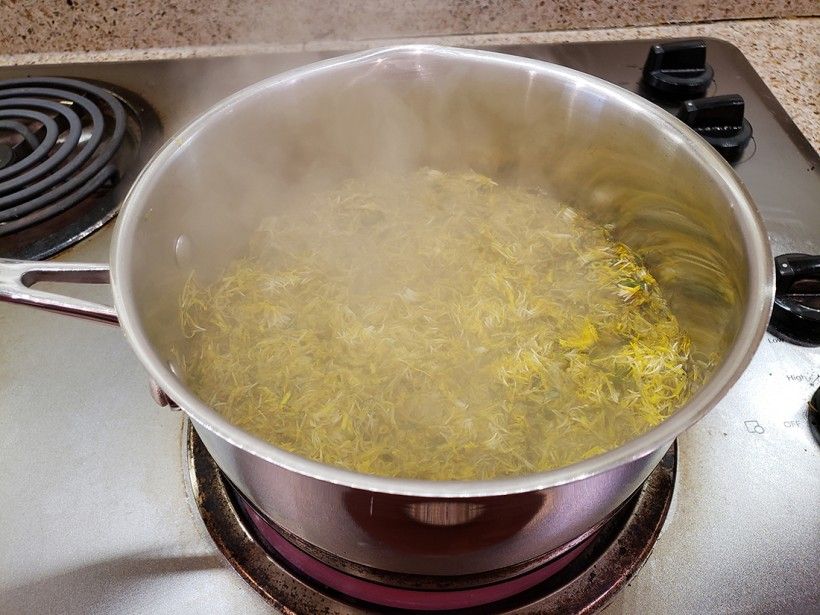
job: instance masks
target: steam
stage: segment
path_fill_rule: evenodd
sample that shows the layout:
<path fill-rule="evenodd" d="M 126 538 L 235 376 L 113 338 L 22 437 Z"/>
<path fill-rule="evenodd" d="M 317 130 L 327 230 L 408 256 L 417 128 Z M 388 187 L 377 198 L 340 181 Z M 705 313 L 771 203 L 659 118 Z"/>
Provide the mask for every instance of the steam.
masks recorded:
<path fill-rule="evenodd" d="M 696 181 L 703 175 L 684 145 L 660 141 L 640 112 L 586 84 L 502 62 L 492 63 L 411 49 L 317 69 L 271 81 L 210 117 L 205 128 L 185 144 L 151 190 L 149 211 L 140 226 L 136 288 L 149 334 L 166 353 L 179 339 L 177 299 L 192 270 L 204 283 L 216 279 L 233 260 L 247 252 L 249 240 L 264 219 L 305 202 L 303 195 L 330 189 L 351 178 L 408 174 L 424 167 L 457 173 L 471 170 L 501 182 L 536 187 L 558 200 L 588 213 L 596 222 L 615 225 L 615 230 L 656 269 L 661 287 L 672 297 L 674 309 L 704 355 L 724 350 L 738 325 L 738 298 L 743 292 L 742 250 L 732 232 L 733 224 L 715 185 Z M 192 248 L 182 263 L 174 250 L 181 235 Z M 678 216 L 691 221 L 690 227 L 668 227 L 668 221 Z M 685 246 L 678 256 L 668 250 L 667 245 Z M 647 209 L 666 215 L 645 216 Z M 686 284 L 696 279 L 696 293 Z"/>

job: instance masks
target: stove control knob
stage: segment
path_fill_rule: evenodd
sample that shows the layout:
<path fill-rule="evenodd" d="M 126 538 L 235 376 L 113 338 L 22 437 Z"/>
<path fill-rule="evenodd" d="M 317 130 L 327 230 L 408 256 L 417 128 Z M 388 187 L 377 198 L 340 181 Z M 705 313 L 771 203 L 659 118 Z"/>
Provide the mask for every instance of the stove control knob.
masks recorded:
<path fill-rule="evenodd" d="M 820 255 L 792 254 L 779 255 L 775 259 L 775 278 L 776 286 L 774 303 L 769 328 L 772 333 L 790 342 L 805 346 L 820 346 Z"/>
<path fill-rule="evenodd" d="M 703 137 L 729 161 L 733 161 L 739 158 L 752 136 L 752 127 L 744 116 L 745 104 L 741 96 L 733 94 L 685 101 L 677 114 L 678 118 L 691 127 Z"/>
<path fill-rule="evenodd" d="M 713 79 L 714 72 L 711 66 L 706 63 L 706 41 L 698 39 L 653 45 L 650 49 L 643 70 L 643 82 L 652 91 L 667 97 L 678 99 L 691 98 L 704 95 Z"/>

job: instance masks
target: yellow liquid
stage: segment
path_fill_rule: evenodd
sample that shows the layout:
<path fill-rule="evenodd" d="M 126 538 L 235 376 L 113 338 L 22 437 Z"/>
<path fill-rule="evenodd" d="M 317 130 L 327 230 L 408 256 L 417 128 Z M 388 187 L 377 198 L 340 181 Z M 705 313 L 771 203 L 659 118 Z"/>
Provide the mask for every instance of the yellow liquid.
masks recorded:
<path fill-rule="evenodd" d="M 629 248 L 614 241 L 608 230 L 538 191 L 499 185 L 478 173 L 450 174 L 424 169 L 407 176 L 352 180 L 335 190 L 311 195 L 264 222 L 251 242 L 247 256 L 232 263 L 216 282 L 203 286 L 192 276 L 180 300 L 181 321 L 188 343 L 176 349 L 188 386 L 232 423 L 281 448 L 321 462 L 376 475 L 440 480 L 481 479 L 530 473 L 564 466 L 616 447 L 661 422 L 684 403 L 705 368 L 690 356 L 690 343 L 649 272 Z"/>

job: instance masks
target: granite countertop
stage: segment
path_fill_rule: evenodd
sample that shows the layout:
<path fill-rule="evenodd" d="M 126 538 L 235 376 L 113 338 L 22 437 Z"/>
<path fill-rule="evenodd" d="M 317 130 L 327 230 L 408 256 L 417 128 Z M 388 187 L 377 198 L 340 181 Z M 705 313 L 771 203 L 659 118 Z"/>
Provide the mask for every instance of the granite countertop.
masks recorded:
<path fill-rule="evenodd" d="M 0 56 L 0 65 L 40 64 L 132 60 L 248 54 L 267 52 L 307 51 L 357 49 L 411 41 L 466 46 L 632 39 L 651 39 L 671 37 L 715 37 L 731 42 L 743 52 L 816 150 L 820 148 L 820 78 L 817 73 L 820 62 L 820 17 L 787 19 L 755 19 L 696 24 L 556 31 L 550 32 L 441 36 L 424 38 L 356 41 L 324 40 L 310 43 L 286 44 L 215 45 L 88 52 L 50 52 Z"/>

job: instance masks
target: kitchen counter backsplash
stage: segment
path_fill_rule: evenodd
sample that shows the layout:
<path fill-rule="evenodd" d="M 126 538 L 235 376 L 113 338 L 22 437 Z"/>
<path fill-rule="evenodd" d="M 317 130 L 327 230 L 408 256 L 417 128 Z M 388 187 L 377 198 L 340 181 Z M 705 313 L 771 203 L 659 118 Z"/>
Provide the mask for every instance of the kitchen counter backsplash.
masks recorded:
<path fill-rule="evenodd" d="M 297 43 L 330 40 L 360 41 L 374 39 L 490 33 L 527 32 L 701 22 L 729 19 L 806 16 L 820 12 L 818 0 L 737 0 L 730 2 L 715 0 L 629 0 L 582 0 L 574 3 L 545 0 L 361 0 L 339 1 L 313 0 L 175 0 L 0 0 L 0 55 L 62 51 L 81 51 L 259 43 Z"/>

